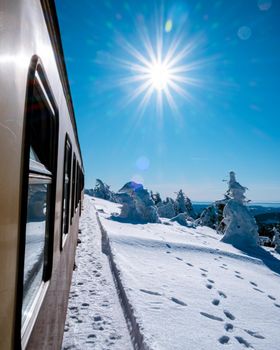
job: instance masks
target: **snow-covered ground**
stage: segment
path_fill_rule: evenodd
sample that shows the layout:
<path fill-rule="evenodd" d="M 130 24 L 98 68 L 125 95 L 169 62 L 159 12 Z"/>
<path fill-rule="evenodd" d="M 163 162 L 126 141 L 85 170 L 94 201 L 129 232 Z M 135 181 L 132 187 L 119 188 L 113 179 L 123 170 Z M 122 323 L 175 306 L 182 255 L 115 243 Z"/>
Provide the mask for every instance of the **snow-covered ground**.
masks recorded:
<path fill-rule="evenodd" d="M 101 234 L 96 219 L 96 213 L 90 197 L 85 196 L 84 208 L 80 223 L 80 228 L 82 232 L 79 236 L 82 242 L 77 248 L 76 259 L 77 269 L 73 272 L 73 276 L 69 302 L 62 349 L 105 350 L 105 349 L 124 350 L 131 350 L 132 346 L 126 323 L 123 314 L 110 269 L 107 256 L 101 253 Z"/>
<path fill-rule="evenodd" d="M 280 350 L 280 266 L 279 255 L 272 255 L 262 250 L 253 256 L 240 251 L 228 244 L 219 241 L 221 237 L 208 227 L 187 228 L 163 218 L 162 224 L 130 224 L 110 219 L 111 213 L 120 213 L 120 205 L 99 199 L 86 197 L 85 205 L 89 222 L 83 219 L 82 230 L 86 231 L 86 225 L 96 225 L 94 210 L 95 205 L 102 224 L 108 235 L 113 259 L 119 272 L 120 279 L 144 340 L 145 347 L 152 349 L 185 350 L 224 349 L 235 350 L 247 348 L 259 350 Z M 105 291 L 101 291 L 96 284 L 98 279 L 87 265 L 86 269 L 93 278 L 91 288 L 102 292 L 102 298 L 108 298 Z M 79 251 L 80 260 L 83 254 L 88 256 L 87 247 Z M 72 289 L 72 304 L 76 291 Z M 123 337 L 123 349 L 128 349 Z M 89 304 L 93 305 L 96 299 L 92 298 Z M 86 245 L 91 244 L 90 237 Z M 76 272 L 74 278 L 78 276 Z"/>

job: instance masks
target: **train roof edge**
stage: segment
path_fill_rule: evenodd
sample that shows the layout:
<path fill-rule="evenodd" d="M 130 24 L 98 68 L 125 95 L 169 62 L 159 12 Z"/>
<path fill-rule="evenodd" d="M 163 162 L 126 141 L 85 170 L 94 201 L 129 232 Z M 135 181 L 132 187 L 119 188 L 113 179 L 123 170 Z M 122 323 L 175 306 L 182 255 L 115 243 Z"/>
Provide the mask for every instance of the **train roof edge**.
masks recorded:
<path fill-rule="evenodd" d="M 76 139 L 78 146 L 81 160 L 83 169 L 83 162 L 79 140 L 75 115 L 71 93 L 70 86 L 68 78 L 67 71 L 62 43 L 60 32 L 59 24 L 54 0 L 40 0 L 49 34 L 52 45 L 54 52 L 59 74 L 62 84 L 64 93 L 72 123 L 75 134 Z"/>

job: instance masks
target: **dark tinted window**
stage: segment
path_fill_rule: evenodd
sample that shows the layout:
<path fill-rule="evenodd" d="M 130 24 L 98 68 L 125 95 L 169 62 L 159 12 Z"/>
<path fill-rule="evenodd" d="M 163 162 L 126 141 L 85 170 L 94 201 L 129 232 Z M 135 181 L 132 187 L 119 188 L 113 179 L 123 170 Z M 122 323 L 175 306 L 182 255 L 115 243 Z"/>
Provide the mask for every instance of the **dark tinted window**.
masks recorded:
<path fill-rule="evenodd" d="M 70 202 L 71 180 L 71 172 L 72 152 L 72 148 L 70 142 L 68 138 L 67 137 L 65 142 L 64 161 L 63 183 L 63 202 L 62 229 L 63 234 L 67 234 L 69 230 L 69 221 L 70 217 L 69 213 L 70 207 Z"/>

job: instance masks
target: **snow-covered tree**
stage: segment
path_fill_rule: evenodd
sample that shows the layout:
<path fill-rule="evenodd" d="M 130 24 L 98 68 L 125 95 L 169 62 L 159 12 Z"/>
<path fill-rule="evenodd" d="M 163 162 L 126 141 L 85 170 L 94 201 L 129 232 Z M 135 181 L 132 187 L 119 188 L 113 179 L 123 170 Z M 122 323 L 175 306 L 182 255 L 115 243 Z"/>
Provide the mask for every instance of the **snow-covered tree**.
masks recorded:
<path fill-rule="evenodd" d="M 212 228 L 216 228 L 217 222 L 217 215 L 215 207 L 215 205 L 211 205 L 209 206 L 203 210 L 200 216 L 196 221 L 197 224 L 202 226 L 206 226 Z"/>
<path fill-rule="evenodd" d="M 142 185 L 130 182 L 125 185 L 117 194 L 118 201 L 123 204 L 121 211 L 120 217 L 129 220 L 139 222 L 150 222 L 155 223 L 160 222 L 158 215 L 156 206 L 155 206 L 150 194 L 148 190 L 144 189 Z"/>
<path fill-rule="evenodd" d="M 155 223 L 160 222 L 158 215 L 157 209 L 147 189 L 142 188 L 134 192 L 134 196 L 136 205 L 136 209 L 139 215 L 139 218 L 143 220 L 145 222 L 150 222 Z"/>
<path fill-rule="evenodd" d="M 94 189 L 93 190 L 92 195 L 95 197 L 111 201 L 115 202 L 116 201 L 115 198 L 114 193 L 111 191 L 109 186 L 101 181 L 100 179 L 96 179 L 96 184 Z"/>
<path fill-rule="evenodd" d="M 193 206 L 191 201 L 186 195 L 185 200 L 185 205 L 187 210 L 188 216 L 193 217 L 191 218 L 196 218 L 197 215 L 196 214 L 193 208 Z"/>
<path fill-rule="evenodd" d="M 187 215 L 194 218 L 196 217 L 196 216 L 190 199 L 186 196 L 182 190 L 181 188 L 177 194 L 177 196 L 175 202 L 175 208 L 176 214 L 185 213 L 189 214 Z"/>
<path fill-rule="evenodd" d="M 218 234 L 222 234 L 223 236 L 225 229 L 225 225 L 223 219 L 223 212 L 226 205 L 230 199 L 230 197 L 226 194 L 225 193 L 225 198 L 221 200 L 215 201 L 214 205 L 215 207 L 217 216 L 216 221 L 216 229 Z"/>
<path fill-rule="evenodd" d="M 153 193 L 151 190 L 151 197 L 154 202 L 156 206 L 160 205 L 162 202 L 161 196 L 160 196 L 159 192 Z"/>
<path fill-rule="evenodd" d="M 167 218 L 171 218 L 175 217 L 176 213 L 175 214 L 174 201 L 172 198 L 167 197 L 167 199 L 159 204 L 157 207 L 158 209 L 158 215 L 161 217 Z"/>
<path fill-rule="evenodd" d="M 272 242 L 275 244 L 275 251 L 279 253 L 280 255 L 280 230 L 278 228 L 274 227 L 273 230 L 272 230 L 274 234 Z"/>
<path fill-rule="evenodd" d="M 241 186 L 236 180 L 235 174 L 232 170 L 230 173 L 230 179 L 228 183 L 229 186 L 228 191 L 228 195 L 230 198 L 224 208 L 223 213 L 223 222 L 225 226 L 224 235 L 222 239 L 223 242 L 228 243 L 240 248 L 245 248 L 248 246 L 258 246 L 258 228 L 255 219 L 245 205 L 245 195 L 246 187 Z"/>

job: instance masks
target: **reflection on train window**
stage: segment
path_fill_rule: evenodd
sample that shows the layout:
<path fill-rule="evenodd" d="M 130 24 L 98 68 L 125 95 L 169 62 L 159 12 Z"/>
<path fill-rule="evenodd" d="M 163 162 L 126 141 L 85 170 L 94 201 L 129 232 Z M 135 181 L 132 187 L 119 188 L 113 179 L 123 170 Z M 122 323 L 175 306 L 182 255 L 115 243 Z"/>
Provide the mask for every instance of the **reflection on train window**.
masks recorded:
<path fill-rule="evenodd" d="M 29 162 L 26 218 L 25 233 L 25 243 L 23 275 L 22 326 L 29 320 L 32 313 L 32 308 L 36 300 L 39 291 L 46 279 L 46 273 L 49 263 L 50 228 L 51 226 L 50 220 L 52 189 L 54 177 L 54 167 L 55 127 L 54 110 L 48 98 L 41 81 L 35 79 L 31 96 L 29 97 L 28 108 L 26 138 L 28 143 L 29 151 Z"/>
<path fill-rule="evenodd" d="M 63 227 L 62 232 L 67 235 L 69 228 L 69 212 L 70 202 L 71 176 L 71 166 L 72 154 L 71 145 L 68 139 L 66 139 L 65 147 L 64 166 L 63 190 Z"/>
<path fill-rule="evenodd" d="M 47 179 L 45 179 L 40 183 L 35 183 L 39 180 L 30 176 L 28 188 L 28 205 L 27 212 L 26 235 L 24 273 L 23 303 L 22 314 L 22 321 L 24 322 L 36 294 L 39 289 L 43 279 L 43 275 L 45 248 L 46 241 L 47 219 L 48 215 L 47 211 L 49 204 L 50 185 Z"/>

